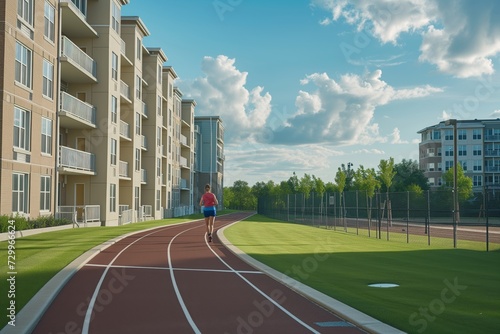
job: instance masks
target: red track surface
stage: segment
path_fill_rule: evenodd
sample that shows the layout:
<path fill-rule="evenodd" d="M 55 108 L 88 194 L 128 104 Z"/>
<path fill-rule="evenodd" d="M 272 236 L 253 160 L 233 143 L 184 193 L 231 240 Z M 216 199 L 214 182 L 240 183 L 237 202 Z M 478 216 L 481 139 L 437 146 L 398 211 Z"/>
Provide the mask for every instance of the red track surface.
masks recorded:
<path fill-rule="evenodd" d="M 164 227 L 136 234 L 122 239 L 97 255 L 76 273 L 61 291 L 37 325 L 33 333 L 107 333 L 236 333 L 240 334 L 263 333 L 366 333 L 312 302 L 242 261 L 220 243 L 216 236 L 212 243 L 206 243 L 204 222 L 200 220 L 184 224 Z M 215 222 L 218 227 L 243 219 L 246 215 L 240 213 L 218 217 Z"/>

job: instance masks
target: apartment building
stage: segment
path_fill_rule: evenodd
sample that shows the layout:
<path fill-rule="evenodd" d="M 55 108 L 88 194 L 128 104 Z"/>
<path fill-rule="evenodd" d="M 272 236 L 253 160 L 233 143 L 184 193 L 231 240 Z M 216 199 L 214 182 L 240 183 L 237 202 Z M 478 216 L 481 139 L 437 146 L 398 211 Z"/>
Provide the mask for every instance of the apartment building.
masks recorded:
<path fill-rule="evenodd" d="M 456 153 L 454 147 L 454 124 L 447 125 L 444 121 L 417 131 L 422 136 L 419 145 L 419 165 L 433 188 L 443 185 L 443 173 L 454 166 L 454 154 L 466 175 L 472 178 L 474 190 L 479 191 L 486 187 L 500 187 L 500 119 L 472 120 L 457 120 L 456 127 L 457 136 L 456 141 Z"/>
<path fill-rule="evenodd" d="M 55 134 L 57 125 L 57 112 L 58 98 L 56 84 L 58 49 L 59 45 L 58 4 L 56 0 L 32 1 L 0 1 L 0 20 L 2 27 L 0 34 L 1 61 L 0 74 L 1 109 L 0 144 L 0 178 L 1 182 L 0 201 L 0 213 L 37 216 L 53 213 L 55 209 L 54 199 L 56 176 L 56 161 L 57 151 Z"/>
<path fill-rule="evenodd" d="M 20 214 L 35 218 L 41 215 L 54 215 L 99 224 L 114 225 L 147 219 L 158 219 L 192 213 L 194 209 L 194 161 L 195 155 L 194 124 L 195 100 L 183 99 L 183 94 L 174 84 L 177 75 L 172 67 L 163 65 L 168 59 L 162 48 L 144 47 L 144 40 L 150 33 L 143 21 L 137 16 L 121 16 L 121 10 L 130 0 L 47 0 L 43 1 L 23 0 L 19 1 L 4 1 L 0 10 L 5 27 L 2 31 L 3 63 L 2 69 L 1 168 L 0 214 Z"/>
<path fill-rule="evenodd" d="M 195 196 L 199 199 L 204 192 L 204 185 L 210 184 L 213 192 L 217 197 L 219 201 L 219 205 L 223 208 L 223 187 L 224 163 L 225 159 L 224 150 L 224 127 L 222 119 L 218 116 L 195 116 L 194 120 L 195 128 L 194 134 L 197 148 L 195 158 L 194 157 L 196 176 L 195 174 L 197 188 L 195 188 Z"/>

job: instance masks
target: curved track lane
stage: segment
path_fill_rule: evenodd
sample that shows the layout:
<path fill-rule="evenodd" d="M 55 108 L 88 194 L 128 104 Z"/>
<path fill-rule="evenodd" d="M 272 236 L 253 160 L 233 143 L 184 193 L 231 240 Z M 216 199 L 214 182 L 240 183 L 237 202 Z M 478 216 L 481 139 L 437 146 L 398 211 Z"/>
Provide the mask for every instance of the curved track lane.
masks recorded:
<path fill-rule="evenodd" d="M 244 262 L 221 244 L 216 236 L 211 244 L 206 241 L 204 221 L 200 220 L 183 224 L 163 227 L 138 233 L 120 240 L 97 255 L 78 271 L 64 287 L 41 318 L 33 333 L 107 333 L 236 333 L 240 334 L 261 333 L 365 333 L 364 331 L 345 321 Z M 239 213 L 216 217 L 216 227 L 220 227 L 245 218 L 249 214 Z"/>

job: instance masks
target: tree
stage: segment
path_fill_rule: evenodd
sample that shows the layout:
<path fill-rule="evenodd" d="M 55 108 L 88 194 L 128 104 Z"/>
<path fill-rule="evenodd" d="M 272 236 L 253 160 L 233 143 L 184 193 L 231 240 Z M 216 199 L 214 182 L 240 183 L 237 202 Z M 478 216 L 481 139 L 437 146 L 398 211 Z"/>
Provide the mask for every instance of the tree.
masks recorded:
<path fill-rule="evenodd" d="M 389 197 L 389 192 L 396 172 L 394 169 L 394 160 L 391 156 L 391 158 L 387 160 L 381 160 L 379 164 L 379 172 L 378 176 L 382 183 L 385 187 L 386 193 L 386 203 L 388 223 L 391 224 L 392 220 L 392 216 L 391 205 Z"/>
<path fill-rule="evenodd" d="M 345 171 L 341 170 L 339 167 L 335 177 L 335 181 L 337 185 L 340 196 L 340 216 L 344 224 L 344 229 L 347 229 L 346 224 L 346 222 L 344 218 L 345 204 L 344 190 L 345 188 L 347 176 Z"/>
<path fill-rule="evenodd" d="M 371 220 L 373 203 L 373 199 L 376 190 L 380 188 L 380 183 L 377 178 L 375 170 L 373 168 L 365 170 L 362 164 L 358 169 L 355 174 L 355 182 L 354 184 L 357 189 L 366 192 L 367 212 L 367 216 L 369 229 L 368 230 L 370 234 Z"/>
<path fill-rule="evenodd" d="M 473 183 L 471 178 L 465 175 L 461 164 L 457 164 L 457 186 L 458 202 L 465 201 L 473 196 Z M 446 187 L 453 187 L 454 181 L 454 166 L 446 171 L 443 175 L 443 179 Z M 457 203 L 457 207 L 456 218 L 457 222 L 460 221 L 460 215 L 459 203 Z"/>
<path fill-rule="evenodd" d="M 256 199 L 251 192 L 251 189 L 246 181 L 239 180 L 235 181 L 231 189 L 233 196 L 233 200 L 231 204 L 232 208 L 236 209 L 249 210 L 254 210 L 256 207 Z"/>
<path fill-rule="evenodd" d="M 428 178 L 424 175 L 424 171 L 420 169 L 417 161 L 404 159 L 399 163 L 394 165 L 394 169 L 396 173 L 394 177 L 392 187 L 393 191 L 398 192 L 409 191 L 410 185 L 415 185 L 424 191 L 429 189 Z"/>

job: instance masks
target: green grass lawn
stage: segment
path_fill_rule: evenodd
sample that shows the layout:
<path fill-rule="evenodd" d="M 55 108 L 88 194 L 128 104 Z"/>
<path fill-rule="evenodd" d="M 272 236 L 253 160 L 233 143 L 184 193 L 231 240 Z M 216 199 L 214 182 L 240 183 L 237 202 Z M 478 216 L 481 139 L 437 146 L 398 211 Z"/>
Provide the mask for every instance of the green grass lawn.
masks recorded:
<path fill-rule="evenodd" d="M 16 285 L 15 297 L 17 312 L 57 273 L 76 258 L 92 248 L 118 236 L 132 232 L 202 218 L 203 214 L 196 214 L 180 218 L 129 224 L 122 226 L 82 228 L 69 229 L 43 233 L 16 239 L 15 246 Z M 0 319 L 0 328 L 4 327 L 8 320 L 5 311 L 11 298 L 7 298 L 9 286 L 6 282 L 7 277 L 6 273 L 12 271 L 7 269 L 8 251 L 7 253 L 8 242 L 0 242 L 0 297 L 0 310 L 3 310 Z"/>
<path fill-rule="evenodd" d="M 468 250 L 374 239 L 307 226 L 276 221 L 260 216 L 254 216 L 229 228 L 224 233 L 232 243 L 256 259 L 328 295 L 388 324 L 410 333 L 500 333 L 500 251 L 484 252 L 484 243 L 466 245 Z M 397 283 L 399 288 L 374 288 L 367 286 L 373 283 Z M 482 251 L 471 250 L 477 247 Z"/>

